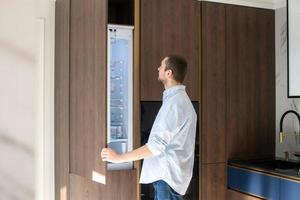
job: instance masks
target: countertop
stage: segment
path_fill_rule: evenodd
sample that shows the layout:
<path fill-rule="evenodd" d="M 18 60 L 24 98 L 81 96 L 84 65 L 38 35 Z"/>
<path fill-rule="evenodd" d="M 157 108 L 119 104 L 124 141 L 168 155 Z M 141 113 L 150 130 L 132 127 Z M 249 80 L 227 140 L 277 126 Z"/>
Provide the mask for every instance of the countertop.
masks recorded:
<path fill-rule="evenodd" d="M 280 177 L 286 179 L 295 181 L 300 183 L 300 176 L 298 176 L 298 171 L 300 168 L 300 163 L 296 163 L 292 161 L 289 161 L 295 163 L 296 167 L 295 167 L 291 169 L 279 169 L 274 167 L 274 165 L 275 159 L 270 159 L 271 160 L 266 160 L 260 161 L 256 160 L 242 161 L 230 161 L 228 162 L 228 166 L 230 166 L 249 170 L 253 171 L 267 174 L 273 176 Z M 284 162 L 286 161 L 276 158 L 276 160 L 282 161 Z"/>

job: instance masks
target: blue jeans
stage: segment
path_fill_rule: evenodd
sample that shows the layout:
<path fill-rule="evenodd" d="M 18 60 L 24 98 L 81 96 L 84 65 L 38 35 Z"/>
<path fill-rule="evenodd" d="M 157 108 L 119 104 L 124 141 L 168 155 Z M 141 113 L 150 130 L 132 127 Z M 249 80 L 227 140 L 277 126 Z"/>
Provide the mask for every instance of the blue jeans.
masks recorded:
<path fill-rule="evenodd" d="M 154 191 L 155 193 L 154 200 L 183 200 L 182 196 L 173 190 L 167 183 L 162 180 L 160 180 L 153 183 Z"/>

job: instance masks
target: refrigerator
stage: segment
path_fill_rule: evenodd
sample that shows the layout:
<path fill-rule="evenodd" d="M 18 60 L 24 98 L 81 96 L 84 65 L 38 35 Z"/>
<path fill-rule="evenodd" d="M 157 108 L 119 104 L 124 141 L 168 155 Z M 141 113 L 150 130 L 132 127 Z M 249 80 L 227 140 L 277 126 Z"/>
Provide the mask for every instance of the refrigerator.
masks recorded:
<path fill-rule="evenodd" d="M 118 153 L 124 153 L 133 149 L 133 27 L 131 26 L 115 25 L 109 24 L 107 28 L 107 39 L 108 37 L 107 46 L 107 65 L 107 119 L 107 146 L 113 149 Z M 113 163 L 107 162 L 107 170 L 124 170 L 133 168 L 133 162 L 119 163 Z"/>

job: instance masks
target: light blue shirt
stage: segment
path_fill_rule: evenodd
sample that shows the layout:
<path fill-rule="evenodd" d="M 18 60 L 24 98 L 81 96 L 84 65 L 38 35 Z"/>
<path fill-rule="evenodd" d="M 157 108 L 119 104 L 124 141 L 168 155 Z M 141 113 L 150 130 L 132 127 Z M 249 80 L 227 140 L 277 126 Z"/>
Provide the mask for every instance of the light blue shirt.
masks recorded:
<path fill-rule="evenodd" d="M 194 154 L 196 130 L 197 116 L 191 101 L 186 93 L 184 85 L 177 85 L 165 90 L 163 94 L 163 103 L 157 115 L 153 125 L 151 131 L 148 141 L 146 144 L 153 155 L 144 159 L 140 180 L 140 183 L 151 183 L 159 180 L 163 180 L 179 194 L 184 195 L 188 187 L 193 174 Z"/>

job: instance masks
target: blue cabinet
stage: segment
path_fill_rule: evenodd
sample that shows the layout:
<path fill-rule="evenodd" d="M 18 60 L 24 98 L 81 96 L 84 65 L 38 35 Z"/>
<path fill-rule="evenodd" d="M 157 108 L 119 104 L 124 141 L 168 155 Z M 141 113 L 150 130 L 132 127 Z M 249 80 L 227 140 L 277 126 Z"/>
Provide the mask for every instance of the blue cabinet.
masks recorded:
<path fill-rule="evenodd" d="M 228 179 L 227 183 L 229 188 L 259 197 L 268 199 L 273 200 L 300 200 L 300 182 L 295 182 L 297 181 L 290 180 L 273 175 L 271 175 L 254 171 L 237 167 L 228 166 Z"/>
<path fill-rule="evenodd" d="M 233 189 L 253 195 L 260 197 L 266 198 L 272 200 L 278 200 L 279 198 L 279 189 L 280 181 L 278 178 L 271 176 L 266 175 L 261 173 L 257 173 L 246 169 L 237 168 L 233 167 L 228 167 L 228 187 L 232 189 Z"/>
<path fill-rule="evenodd" d="M 290 180 L 285 179 L 281 179 L 280 182 L 280 200 L 299 200 L 300 198 L 300 183 Z"/>

